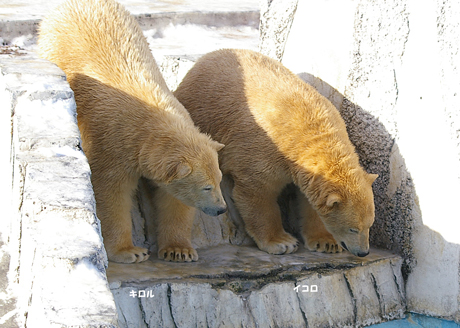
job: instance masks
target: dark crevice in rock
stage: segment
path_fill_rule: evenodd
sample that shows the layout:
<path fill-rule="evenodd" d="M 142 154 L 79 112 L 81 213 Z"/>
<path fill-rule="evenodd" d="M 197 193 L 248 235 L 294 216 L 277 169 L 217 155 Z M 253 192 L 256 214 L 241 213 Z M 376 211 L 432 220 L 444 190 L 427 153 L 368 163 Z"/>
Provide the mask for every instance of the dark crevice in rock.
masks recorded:
<path fill-rule="evenodd" d="M 298 268 L 279 268 L 274 270 L 267 274 L 262 275 L 258 274 L 241 272 L 235 273 L 227 273 L 223 274 L 219 277 L 201 276 L 192 277 L 202 279 L 206 282 L 213 278 L 218 279 L 224 279 L 211 284 L 212 289 L 228 289 L 237 294 L 244 294 L 252 291 L 261 289 L 268 284 L 290 281 L 296 282 L 304 277 L 308 274 L 313 272 L 319 274 L 329 274 L 333 271 L 341 271 L 356 267 L 358 265 L 346 264 L 335 266 L 325 262 L 324 264 L 311 268 L 305 267 L 300 269 Z"/>
<path fill-rule="evenodd" d="M 306 327 L 307 328 L 309 328 L 308 319 L 306 315 L 306 314 L 302 308 L 301 304 L 301 300 L 298 292 L 297 294 L 296 292 L 298 301 L 300 311 L 305 323 Z M 297 281 L 294 285 L 296 286 L 297 285 Z"/>
<path fill-rule="evenodd" d="M 139 296 L 138 298 L 139 308 L 141 312 L 141 315 L 142 321 L 145 325 L 147 327 L 149 326 L 146 320 L 146 315 L 143 305 L 141 301 L 142 300 Z"/>
<path fill-rule="evenodd" d="M 403 286 L 401 286 L 395 273 L 395 269 L 399 269 L 397 267 L 395 268 L 395 266 L 391 260 L 390 263 L 393 273 L 393 279 L 396 286 L 401 303 L 406 307 L 406 301 Z"/>
<path fill-rule="evenodd" d="M 168 284 L 167 291 L 168 304 L 170 312 L 171 318 L 175 328 L 177 328 L 178 327 L 175 321 L 174 314 L 172 306 L 172 297 L 171 284 Z"/>
<path fill-rule="evenodd" d="M 380 318 L 383 318 L 384 316 L 384 308 L 385 306 L 384 301 L 381 294 L 374 275 L 371 273 L 370 275 L 372 283 L 373 283 L 374 289 L 376 293 L 379 303 L 379 314 Z"/>
<path fill-rule="evenodd" d="M 183 282 L 204 283 L 210 284 L 213 289 L 228 289 L 239 295 L 243 295 L 248 292 L 261 289 L 265 286 L 272 283 L 288 282 L 290 281 L 295 282 L 313 273 L 320 274 L 330 274 L 336 272 L 341 272 L 363 265 L 358 259 L 356 262 L 335 263 L 330 263 L 324 262 L 312 264 L 298 264 L 279 266 L 266 272 L 243 271 L 225 272 L 217 274 L 193 274 L 185 275 L 179 278 L 170 277 L 166 280 L 163 278 L 158 278 L 146 279 L 141 282 L 127 281 L 121 283 L 121 287 L 134 287 L 143 288 L 151 284 Z M 377 259 L 365 265 L 372 265 L 381 261 Z"/>
<path fill-rule="evenodd" d="M 358 315 L 356 298 L 354 294 L 350 283 L 346 276 L 346 274 L 343 274 L 343 276 L 347 286 L 349 292 L 352 300 L 353 310 L 353 323 L 355 324 L 357 321 L 357 315 Z"/>

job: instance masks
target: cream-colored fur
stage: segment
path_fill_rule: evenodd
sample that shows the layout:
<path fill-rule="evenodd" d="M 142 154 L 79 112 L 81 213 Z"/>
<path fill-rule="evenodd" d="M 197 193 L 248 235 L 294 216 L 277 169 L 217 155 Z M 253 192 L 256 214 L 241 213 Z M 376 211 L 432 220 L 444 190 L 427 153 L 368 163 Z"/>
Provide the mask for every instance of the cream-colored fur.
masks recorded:
<path fill-rule="evenodd" d="M 235 183 L 233 194 L 234 201 L 245 223 L 246 230 L 254 239 L 260 249 L 276 254 L 294 252 L 297 248 L 297 240 L 283 230 L 277 198 L 282 189 L 290 182 L 294 182 L 300 189 L 300 212 L 302 216 L 302 234 L 306 247 L 312 250 L 327 252 L 341 252 L 341 244 L 355 255 L 366 256 L 369 249 L 369 230 L 374 220 L 374 205 L 371 185 L 377 176 L 368 174 L 361 167 L 353 146 L 349 140 L 344 122 L 336 108 L 325 98 L 275 60 L 249 50 L 221 50 L 203 56 L 188 73 L 176 91 L 175 96 L 189 111 L 194 122 L 214 139 L 226 145 L 219 153 L 220 167 L 224 174 L 231 174 Z"/>
<path fill-rule="evenodd" d="M 145 261 L 149 256 L 146 249 L 133 246 L 131 234 L 131 197 L 141 176 L 148 178 L 158 185 L 158 256 L 167 260 L 180 261 L 194 261 L 199 258 L 191 243 L 191 230 L 195 206 L 210 215 L 217 215 L 226 209 L 219 186 L 222 175 L 218 166 L 217 152 L 223 146 L 200 132 L 194 125 L 188 113 L 168 89 L 137 22 L 121 5 L 111 0 L 72 0 L 65 3 L 40 24 L 39 51 L 41 56 L 57 64 L 66 74 L 77 103 L 78 123 L 81 132 L 83 149 L 88 158 L 92 173 L 92 180 L 104 242 L 110 260 L 127 263 Z"/>

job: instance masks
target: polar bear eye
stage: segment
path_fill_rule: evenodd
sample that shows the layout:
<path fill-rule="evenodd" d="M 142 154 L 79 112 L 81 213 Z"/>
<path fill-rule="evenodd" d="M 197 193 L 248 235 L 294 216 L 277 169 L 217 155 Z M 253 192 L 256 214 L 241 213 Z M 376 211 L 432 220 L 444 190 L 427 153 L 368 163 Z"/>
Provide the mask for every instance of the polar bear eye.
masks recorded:
<path fill-rule="evenodd" d="M 355 234 L 359 233 L 359 230 L 351 228 L 348 230 L 352 233 L 356 233 Z"/>
<path fill-rule="evenodd" d="M 211 191 L 212 190 L 212 186 L 207 186 L 202 189 L 205 191 Z"/>

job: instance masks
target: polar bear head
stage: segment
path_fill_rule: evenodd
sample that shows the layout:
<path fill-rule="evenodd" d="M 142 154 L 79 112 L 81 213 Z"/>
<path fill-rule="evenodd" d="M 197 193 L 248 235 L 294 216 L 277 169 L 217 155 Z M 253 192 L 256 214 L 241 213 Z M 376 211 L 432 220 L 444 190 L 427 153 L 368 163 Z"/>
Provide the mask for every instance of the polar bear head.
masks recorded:
<path fill-rule="evenodd" d="M 334 191 L 327 193 L 319 210 L 319 213 L 326 228 L 343 248 L 355 255 L 361 257 L 368 255 L 369 251 L 369 231 L 374 222 L 375 210 L 372 184 L 379 175 L 364 173 L 356 187 L 357 188 L 338 188 Z"/>
<path fill-rule="evenodd" d="M 227 208 L 222 195 L 220 187 L 220 183 L 222 179 L 222 174 L 218 167 L 217 156 L 211 161 L 204 160 L 202 161 L 194 159 L 193 163 L 184 159 L 179 162 L 171 164 L 172 168 L 168 172 L 173 172 L 170 179 L 167 183 L 163 184 L 163 188 L 185 204 L 199 209 L 205 213 L 212 216 L 216 216 L 225 212 Z"/>
<path fill-rule="evenodd" d="M 141 150 L 141 162 L 142 174 L 186 205 L 197 208 L 209 215 L 216 216 L 225 212 L 227 207 L 222 195 L 220 184 L 222 177 L 218 161 L 218 151 L 225 146 L 200 133 L 191 137 L 184 135 L 179 143 L 176 139 L 159 140 L 157 137 L 155 142 L 150 143 Z"/>

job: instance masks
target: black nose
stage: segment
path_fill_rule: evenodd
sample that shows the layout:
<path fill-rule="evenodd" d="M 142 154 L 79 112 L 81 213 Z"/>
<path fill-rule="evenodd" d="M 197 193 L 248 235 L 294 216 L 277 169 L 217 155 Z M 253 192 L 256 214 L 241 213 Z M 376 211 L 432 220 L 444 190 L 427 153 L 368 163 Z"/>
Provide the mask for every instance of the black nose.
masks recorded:
<path fill-rule="evenodd" d="M 228 210 L 226 209 L 228 208 L 224 207 L 222 208 L 217 211 L 217 215 L 219 215 L 224 213 Z"/>
<path fill-rule="evenodd" d="M 364 257 L 368 255 L 369 253 L 369 251 L 365 252 L 359 252 L 357 255 L 357 256 L 362 257 Z"/>

